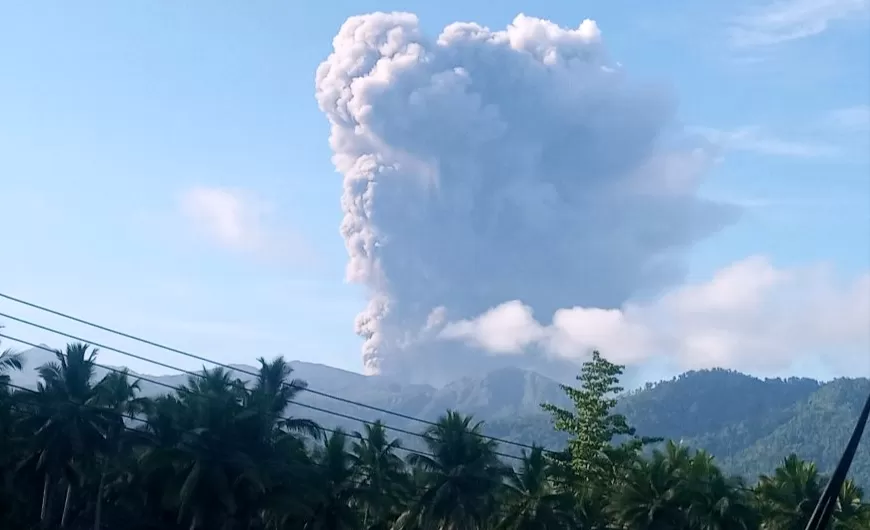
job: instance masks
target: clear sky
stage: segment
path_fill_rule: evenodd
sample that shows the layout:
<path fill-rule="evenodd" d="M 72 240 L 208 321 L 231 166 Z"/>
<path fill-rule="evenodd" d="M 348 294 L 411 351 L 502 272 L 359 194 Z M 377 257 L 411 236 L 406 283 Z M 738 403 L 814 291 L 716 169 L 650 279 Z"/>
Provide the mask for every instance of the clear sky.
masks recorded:
<path fill-rule="evenodd" d="M 867 0 L 804 0 L 716 2 L 536 1 L 350 2 L 192 1 L 82 2 L 0 1 L 0 291 L 226 362 L 251 362 L 256 356 L 277 354 L 359 371 L 363 368 L 353 318 L 368 302 L 362 287 L 345 283 L 346 250 L 340 234 L 342 179 L 330 161 L 329 124 L 315 101 L 315 71 L 332 51 L 332 40 L 347 17 L 374 11 L 406 10 L 418 15 L 423 31 L 434 36 L 453 21 L 473 21 L 499 31 L 522 12 L 574 29 L 586 18 L 596 20 L 609 54 L 632 76 L 668 86 L 678 98 L 678 121 L 721 146 L 721 156 L 705 176 L 702 194 L 742 205 L 744 211 L 738 222 L 693 247 L 688 260 L 688 281 L 702 281 L 745 257 L 762 256 L 781 271 L 826 264 L 837 281 L 851 282 L 870 269 L 870 36 Z M 0 310 L 140 353 L 143 347 L 0 301 Z M 851 370 L 870 372 L 870 360 L 833 369 L 815 357 L 825 353 L 815 350 L 782 372 L 824 376 Z M 9 334 L 56 346 L 65 340 L 1 319 Z M 197 363 L 152 350 L 147 354 L 190 369 Z M 106 353 L 105 361 L 152 372 L 161 371 Z M 864 336 L 851 333 L 847 347 L 861 352 Z"/>

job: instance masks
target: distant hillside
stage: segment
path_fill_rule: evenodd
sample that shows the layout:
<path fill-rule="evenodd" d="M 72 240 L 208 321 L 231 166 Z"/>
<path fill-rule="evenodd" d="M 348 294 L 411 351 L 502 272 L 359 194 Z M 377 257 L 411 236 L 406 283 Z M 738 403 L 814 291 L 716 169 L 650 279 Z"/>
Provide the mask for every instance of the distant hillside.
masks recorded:
<path fill-rule="evenodd" d="M 659 436 L 712 452 L 726 470 L 749 478 L 771 471 L 790 453 L 815 462 L 824 471 L 829 472 L 836 466 L 870 390 L 870 379 L 840 379 L 823 384 L 811 379 L 761 379 L 721 369 L 686 373 L 672 380 L 650 385 L 623 397 L 617 408 L 642 435 Z M 508 419 L 499 419 L 490 423 L 488 432 L 495 436 L 528 443 L 535 442 L 551 447 L 561 447 L 565 440 L 561 433 L 554 432 L 546 416 L 535 415 Z M 870 431 L 862 441 L 851 474 L 862 484 L 870 488 Z"/>
<path fill-rule="evenodd" d="M 870 390 L 870 379 L 838 379 L 825 385 L 801 402 L 789 408 L 792 413 L 789 418 L 764 436 L 755 440 L 752 444 L 732 454 L 724 460 L 727 467 L 735 472 L 747 474 L 772 468 L 780 459 L 780 454 L 793 452 L 804 458 L 814 461 L 824 470 L 834 469 L 852 432 L 858 415 Z M 853 475 L 866 487 L 870 487 L 870 431 L 866 431 L 851 471 Z"/>
<path fill-rule="evenodd" d="M 726 470 L 750 477 L 772 470 L 785 456 L 793 452 L 816 463 L 825 471 L 832 470 L 843 449 L 870 388 L 869 379 L 840 379 L 824 384 L 808 378 L 760 379 L 730 370 L 691 371 L 671 380 L 645 386 L 622 397 L 617 407 L 643 435 L 659 436 L 711 451 Z M 540 444 L 552 449 L 562 448 L 566 437 L 554 430 L 549 417 L 540 411 L 540 402 L 569 405 L 558 383 L 541 375 L 516 368 L 503 368 L 477 378 L 464 378 L 437 389 L 427 385 L 406 384 L 392 379 L 365 376 L 313 363 L 293 361 L 294 376 L 307 381 L 313 390 L 341 397 L 344 401 L 309 392 L 303 393 L 287 414 L 312 418 L 324 426 L 361 430 L 360 422 L 306 407 L 314 407 L 369 421 L 381 419 L 390 426 L 419 432 L 426 425 L 373 410 L 382 409 L 425 420 L 433 420 L 450 407 L 484 420 L 487 434 L 525 444 Z M 16 383 L 33 387 L 37 381 L 33 369 L 53 358 L 47 352 L 31 350 L 25 353 L 26 371 L 13 375 Z M 870 488 L 870 436 L 868 432 L 853 465 L 853 475 Z M 188 375 L 142 376 L 173 387 L 185 383 Z M 141 383 L 145 396 L 166 392 L 165 387 L 145 381 Z M 420 440 L 402 434 L 407 446 L 419 447 Z M 256 371 L 252 366 L 237 366 L 239 371 Z M 515 452 L 520 449 L 506 445 L 504 452 Z M 249 376 L 239 372 L 240 379 L 249 380 Z"/>

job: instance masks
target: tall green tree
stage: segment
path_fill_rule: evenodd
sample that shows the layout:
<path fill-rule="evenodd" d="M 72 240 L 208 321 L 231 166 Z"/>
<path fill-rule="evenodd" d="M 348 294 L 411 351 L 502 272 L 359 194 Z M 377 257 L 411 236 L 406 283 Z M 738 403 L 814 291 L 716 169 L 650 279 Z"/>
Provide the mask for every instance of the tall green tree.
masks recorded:
<path fill-rule="evenodd" d="M 598 351 L 593 351 L 591 359 L 583 364 L 581 372 L 577 379 L 581 385 L 576 388 L 566 385 L 560 386 L 573 403 L 573 411 L 550 404 L 542 404 L 543 410 L 551 414 L 556 429 L 570 435 L 565 462 L 576 476 L 588 481 L 611 483 L 618 479 L 619 474 L 631 464 L 643 445 L 659 440 L 639 437 L 623 415 L 612 412 L 617 403 L 616 396 L 623 390 L 618 381 L 625 367 L 607 361 Z"/>

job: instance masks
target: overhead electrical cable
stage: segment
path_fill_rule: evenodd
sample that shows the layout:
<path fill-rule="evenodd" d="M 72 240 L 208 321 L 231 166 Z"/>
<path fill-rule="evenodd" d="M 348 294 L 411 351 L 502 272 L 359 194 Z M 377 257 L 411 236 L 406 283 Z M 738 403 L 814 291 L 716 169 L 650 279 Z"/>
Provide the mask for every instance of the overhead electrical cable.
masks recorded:
<path fill-rule="evenodd" d="M 164 367 L 192 377 L 201 378 L 207 377 L 206 373 L 187 370 L 117 349 L 57 331 L 57 333 L 77 341 L 115 352 Z M 289 400 L 289 403 L 300 407 L 371 426 L 375 425 L 375 421 L 373 421 L 294 400 Z M 57 353 L 60 351 L 4 333 L 0 333 L 0 337 L 21 344 L 52 353 Z M 170 390 L 175 392 L 184 391 L 183 387 L 177 387 L 150 377 L 137 374 L 130 374 L 138 379 Z M 416 432 L 380 422 L 385 429 L 430 441 L 433 439 L 424 433 Z M 93 363 L 94 366 L 116 373 L 129 373 L 126 370 L 98 363 Z M 40 325 L 2 313 L 1 316 L 44 329 L 47 329 Z M 498 452 L 494 452 L 497 456 L 522 461 L 521 456 Z M 284 420 L 292 420 L 297 418 L 287 417 L 280 417 Z M 486 437 L 479 433 L 469 433 L 476 436 Z M 292 387 L 300 389 L 303 387 Z"/>
<path fill-rule="evenodd" d="M 186 357 L 204 362 L 253 377 L 258 375 L 254 372 L 216 361 L 207 357 L 182 350 L 112 328 L 60 311 L 0 292 L 1 298 L 105 332 Z M 371 405 L 315 389 L 307 386 L 304 391 L 312 394 L 399 418 L 435 427 L 435 422 L 399 412 Z M 88 340 L 74 337 L 46 326 L 39 325 L 1 312 L 0 316 L 51 332 L 90 344 L 166 368 L 175 369 L 170 366 L 104 346 Z M 479 433 L 481 437 L 503 444 L 528 449 L 533 449 L 532 445 Z M 550 453 L 556 453 L 552 451 L 544 451 Z M 291 382 L 285 385 L 292 386 Z"/>

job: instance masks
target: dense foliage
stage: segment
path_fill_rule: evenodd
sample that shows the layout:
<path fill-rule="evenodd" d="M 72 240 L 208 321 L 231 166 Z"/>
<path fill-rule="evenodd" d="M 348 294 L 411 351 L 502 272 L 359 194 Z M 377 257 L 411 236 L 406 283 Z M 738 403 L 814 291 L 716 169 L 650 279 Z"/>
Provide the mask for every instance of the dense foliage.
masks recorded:
<path fill-rule="evenodd" d="M 802 378 L 775 378 L 761 379 L 730 370 L 713 369 L 692 372 L 621 395 L 614 410 L 625 416 L 638 433 L 680 441 L 685 445 L 703 449 L 714 455 L 720 468 L 730 474 L 738 474 L 753 482 L 762 474 L 770 474 L 781 464 L 784 455 L 794 454 L 817 465 L 821 472 L 830 472 L 834 469 L 854 427 L 854 423 L 870 390 L 870 380 L 863 378 L 843 378 L 825 382 Z M 552 419 L 546 414 L 487 417 L 486 430 L 491 435 L 527 443 L 536 442 L 549 449 L 558 449 L 566 446 L 567 434 L 552 429 Z M 865 489 L 870 487 L 870 438 L 865 438 L 853 463 L 850 476 Z"/>
<path fill-rule="evenodd" d="M 249 530 L 262 529 L 353 530 L 403 530 L 686 529 L 711 530 L 740 529 L 801 530 L 825 483 L 813 464 L 789 455 L 773 473 L 752 486 L 722 472 L 708 453 L 670 442 L 655 450 L 613 409 L 621 368 L 596 354 L 583 368 L 580 388 L 564 387 L 573 408 L 545 407 L 568 438 L 567 450 L 558 454 L 532 448 L 517 461 L 505 457 L 496 442 L 481 435 L 482 424 L 450 410 L 421 433 L 424 450 L 408 450 L 379 422 L 365 425 L 361 432 L 327 431 L 308 419 L 285 415 L 293 398 L 305 388 L 304 382 L 290 380 L 292 370 L 282 358 L 260 361 L 259 378 L 247 385 L 222 368 L 206 370 L 169 395 L 148 399 L 139 396 L 139 383 L 122 371 L 94 380 L 95 351 L 83 344 L 70 344 L 39 370 L 40 382 L 35 391 L 11 388 L 8 373 L 21 367 L 19 357 L 6 351 L 0 359 L 0 528 Z M 856 530 L 870 528 L 870 508 L 861 502 L 861 489 L 849 482 L 840 494 L 833 529 Z"/>

